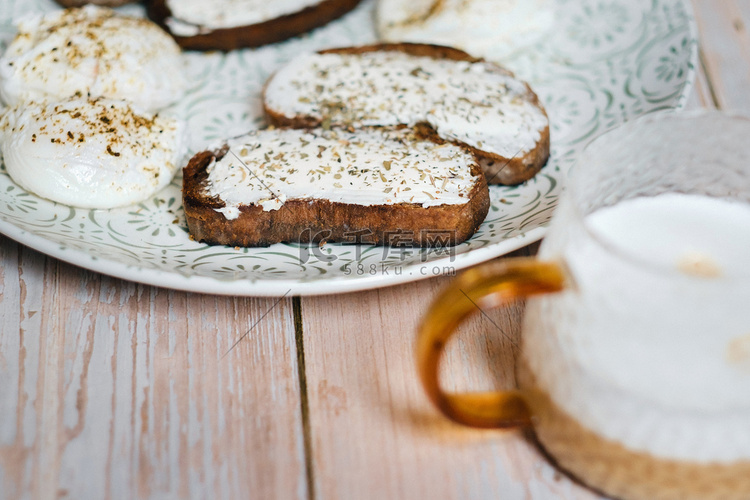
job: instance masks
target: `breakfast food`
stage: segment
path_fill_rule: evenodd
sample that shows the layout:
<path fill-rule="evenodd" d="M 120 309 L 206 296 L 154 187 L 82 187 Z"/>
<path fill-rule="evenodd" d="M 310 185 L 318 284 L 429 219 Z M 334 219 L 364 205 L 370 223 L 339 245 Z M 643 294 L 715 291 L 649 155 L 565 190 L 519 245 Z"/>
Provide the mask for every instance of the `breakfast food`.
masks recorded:
<path fill-rule="evenodd" d="M 486 175 L 489 183 L 517 184 L 531 178 L 545 165 L 549 155 L 549 122 L 544 108 L 527 84 L 515 78 L 512 73 L 496 64 L 472 57 L 453 48 L 416 44 L 383 44 L 362 47 L 337 49 L 298 56 L 274 75 L 268 82 L 264 91 L 264 107 L 272 124 L 296 127 L 316 126 L 354 128 L 365 126 L 411 126 L 426 122 L 442 139 L 469 147 L 487 167 Z"/>
<path fill-rule="evenodd" d="M 87 208 L 108 208 L 125 205 L 144 200 L 169 183 L 175 172 L 183 154 L 183 124 L 174 119 L 138 111 L 126 101 L 102 99 L 75 98 L 54 103 L 23 103 L 5 111 L 0 121 L 0 142 L 8 174 L 21 187 L 42 197 L 64 204 Z"/>
<path fill-rule="evenodd" d="M 433 246 L 458 243 L 470 237 L 485 218 L 489 207 L 489 192 L 483 176 L 471 153 L 456 145 L 429 141 L 411 130 L 364 129 L 352 132 L 340 130 L 267 129 L 234 139 L 218 151 L 205 151 L 194 156 L 184 170 L 183 202 L 189 230 L 194 239 L 216 244 L 244 246 L 261 246 L 281 242 L 307 242 L 314 241 Z"/>
<path fill-rule="evenodd" d="M 110 208 L 140 202 L 170 183 L 183 154 L 185 129 L 181 121 L 154 113 L 180 99 L 186 87 L 180 50 L 171 38 L 150 21 L 121 16 L 109 9 L 89 5 L 83 8 L 63 10 L 27 19 L 19 24 L 19 32 L 0 61 L 0 93 L 9 107 L 0 118 L 0 144 L 8 173 L 15 182 L 28 191 L 56 202 L 84 208 Z"/>
<path fill-rule="evenodd" d="M 447 44 L 493 60 L 499 60 L 535 43 L 552 30 L 555 15 L 551 0 L 413 0 L 406 2 L 402 0 L 378 0 L 377 17 L 377 28 L 384 41 Z"/>
<path fill-rule="evenodd" d="M 149 16 L 173 35 L 177 42 L 184 48 L 199 50 L 231 50 L 243 47 L 253 47 L 285 40 L 326 24 L 352 10 L 360 0 L 168 0 L 153 0 L 149 6 Z"/>
<path fill-rule="evenodd" d="M 56 11 L 43 16 L 27 18 L 19 23 L 17 35 L 0 60 L 0 94 L 5 102 L 10 105 L 31 101 L 56 101 L 77 95 L 128 100 L 140 108 L 149 111 L 159 110 L 179 100 L 186 89 L 187 82 L 183 74 L 182 60 L 179 48 L 170 37 L 150 21 L 118 15 L 110 9 L 90 5 L 82 8 Z"/>

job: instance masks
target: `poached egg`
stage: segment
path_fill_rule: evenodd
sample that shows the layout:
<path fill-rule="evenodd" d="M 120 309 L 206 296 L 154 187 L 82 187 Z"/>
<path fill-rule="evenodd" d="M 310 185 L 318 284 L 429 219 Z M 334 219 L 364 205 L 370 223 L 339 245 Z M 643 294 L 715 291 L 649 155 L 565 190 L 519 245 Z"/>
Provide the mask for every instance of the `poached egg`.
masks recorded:
<path fill-rule="evenodd" d="M 67 9 L 25 18 L 18 23 L 18 32 L 0 61 L 0 96 L 9 105 L 32 101 L 56 101 L 77 95 L 128 100 L 143 110 L 155 111 L 171 105 L 183 96 L 187 86 L 180 49 L 172 38 L 151 21 L 119 15 L 111 9 L 89 5 L 82 8 Z"/>
<path fill-rule="evenodd" d="M 7 172 L 15 182 L 25 189 L 49 200 L 82 208 L 109 208 L 132 204 L 146 199 L 167 185 L 173 177 L 184 154 L 185 128 L 182 121 L 139 110 L 127 101 L 102 98 L 73 97 L 64 101 L 24 103 L 7 109 L 0 119 L 0 146 L 3 152 Z"/>

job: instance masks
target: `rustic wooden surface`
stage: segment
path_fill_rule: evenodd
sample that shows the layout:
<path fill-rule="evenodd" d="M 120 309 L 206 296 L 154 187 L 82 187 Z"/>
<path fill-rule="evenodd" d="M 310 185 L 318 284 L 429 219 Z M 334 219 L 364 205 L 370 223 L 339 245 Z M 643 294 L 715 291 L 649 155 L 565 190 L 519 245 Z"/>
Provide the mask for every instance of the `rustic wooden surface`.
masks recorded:
<path fill-rule="evenodd" d="M 0 236 L 0 499 L 201 498 L 314 499 L 594 499 L 598 497 L 557 472 L 518 432 L 466 430 L 446 421 L 431 407 L 418 386 L 413 363 L 414 332 L 418 318 L 448 278 L 438 278 L 397 287 L 331 297 L 267 299 L 218 297 L 165 290 L 110 278 L 61 263 Z M 750 113 L 750 0 L 694 0 L 702 42 L 701 65 L 690 108 L 716 107 Z M 475 389 L 513 386 L 512 364 L 523 305 L 478 316 L 464 326 L 461 338 L 450 347 L 444 378 L 454 388 Z M 534 254 L 535 245 L 517 253 Z"/>

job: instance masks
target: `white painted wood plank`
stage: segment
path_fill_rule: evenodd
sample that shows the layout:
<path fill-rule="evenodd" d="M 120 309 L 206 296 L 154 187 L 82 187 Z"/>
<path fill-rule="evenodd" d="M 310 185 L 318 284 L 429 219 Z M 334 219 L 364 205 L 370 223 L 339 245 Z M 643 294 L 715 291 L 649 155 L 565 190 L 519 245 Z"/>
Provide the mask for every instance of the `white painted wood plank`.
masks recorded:
<path fill-rule="evenodd" d="M 686 110 L 694 110 L 703 108 L 710 109 L 716 109 L 716 104 L 713 97 L 711 84 L 704 70 L 703 64 L 702 62 L 704 57 L 701 51 L 701 62 L 697 68 L 696 75 L 695 84 L 686 104 Z"/>
<path fill-rule="evenodd" d="M 750 114 L 750 35 L 746 29 L 750 24 L 750 3 L 746 0 L 693 0 L 699 27 L 704 65 L 720 108 Z"/>
<path fill-rule="evenodd" d="M 4 240 L 0 240 L 0 381 L 0 498 L 245 498 L 251 493 L 258 498 L 308 498 L 292 301 L 202 296 L 139 285 L 81 270 Z M 247 336 L 229 351 L 245 332 Z"/>

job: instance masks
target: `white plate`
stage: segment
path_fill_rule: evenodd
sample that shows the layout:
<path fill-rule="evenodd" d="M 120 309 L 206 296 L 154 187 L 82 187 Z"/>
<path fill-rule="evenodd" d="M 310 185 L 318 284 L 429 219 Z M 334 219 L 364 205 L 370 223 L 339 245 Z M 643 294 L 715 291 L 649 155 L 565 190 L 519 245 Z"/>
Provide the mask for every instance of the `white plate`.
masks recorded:
<path fill-rule="evenodd" d="M 136 206 L 110 210 L 75 209 L 43 200 L 21 189 L 0 168 L 0 232 L 41 252 L 92 270 L 130 280 L 182 290 L 221 294 L 271 296 L 337 293 L 391 285 L 454 271 L 508 253 L 541 238 L 560 194 L 561 183 L 581 147 L 598 134 L 629 119 L 657 109 L 682 107 L 690 91 L 697 59 L 696 33 L 690 9 L 683 0 L 556 0 L 561 7 L 556 26 L 546 38 L 502 63 L 530 82 L 546 106 L 551 120 L 552 154 L 549 164 L 532 180 L 518 187 L 491 187 L 491 211 L 475 237 L 449 251 L 328 244 L 321 248 L 282 243 L 265 248 L 212 247 L 189 240 L 181 205 L 181 178 L 149 200 Z M 189 118 L 193 138 L 192 151 L 199 151 L 205 145 L 264 125 L 259 92 L 268 75 L 295 54 L 330 47 L 370 43 L 376 40 L 373 24 L 374 0 L 367 0 L 352 13 L 308 36 L 260 49 L 208 54 L 187 53 L 194 88 L 181 105 Z M 0 35 L 7 41 L 13 34 L 12 20 L 28 11 L 40 12 L 59 8 L 49 0 L 0 0 Z M 126 12 L 140 12 L 140 7 L 130 7 Z"/>

